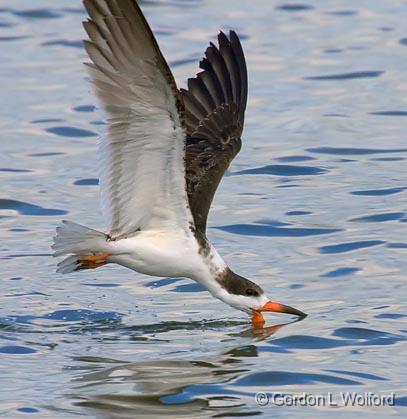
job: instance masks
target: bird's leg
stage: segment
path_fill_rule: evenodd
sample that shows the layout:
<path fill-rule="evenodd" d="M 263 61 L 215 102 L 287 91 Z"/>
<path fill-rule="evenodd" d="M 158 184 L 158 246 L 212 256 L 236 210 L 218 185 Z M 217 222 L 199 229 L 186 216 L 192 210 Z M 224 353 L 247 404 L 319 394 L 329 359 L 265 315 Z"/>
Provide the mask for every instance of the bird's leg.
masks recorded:
<path fill-rule="evenodd" d="M 79 265 L 77 269 L 75 270 L 90 269 L 94 269 L 104 265 L 108 263 L 106 259 L 110 256 L 112 256 L 108 253 L 96 253 L 98 254 L 81 256 L 79 259 Z"/>

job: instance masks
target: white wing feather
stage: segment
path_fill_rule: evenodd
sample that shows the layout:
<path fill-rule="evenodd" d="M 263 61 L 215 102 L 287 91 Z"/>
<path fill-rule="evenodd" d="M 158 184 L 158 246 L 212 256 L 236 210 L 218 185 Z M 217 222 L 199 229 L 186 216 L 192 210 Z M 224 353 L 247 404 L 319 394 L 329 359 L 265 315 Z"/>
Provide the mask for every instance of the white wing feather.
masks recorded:
<path fill-rule="evenodd" d="M 91 19 L 83 24 L 91 41 L 85 41 L 85 48 L 93 63 L 87 65 L 97 94 L 104 108 L 109 115 L 107 136 L 100 141 L 100 182 L 103 213 L 107 219 L 112 237 L 127 235 L 139 229 L 175 224 L 187 230 L 192 219 L 189 209 L 185 182 L 185 136 L 178 111 L 176 86 L 173 77 L 139 8 L 133 0 L 85 0 L 84 3 Z"/>

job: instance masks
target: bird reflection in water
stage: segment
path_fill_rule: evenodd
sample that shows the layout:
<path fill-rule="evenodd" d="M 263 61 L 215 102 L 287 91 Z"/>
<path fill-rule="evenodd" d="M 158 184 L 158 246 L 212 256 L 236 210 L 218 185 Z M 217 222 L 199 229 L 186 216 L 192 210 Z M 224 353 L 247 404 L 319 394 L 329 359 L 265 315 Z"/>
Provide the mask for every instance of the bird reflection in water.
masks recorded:
<path fill-rule="evenodd" d="M 271 336 L 283 327 L 297 322 L 301 321 L 306 317 L 300 317 L 288 322 L 276 324 L 264 327 L 265 326 L 253 326 L 239 333 L 238 336 L 248 337 L 252 336 L 253 337 L 260 338 L 264 339 Z"/>
<path fill-rule="evenodd" d="M 161 358 L 142 362 L 129 362 L 99 357 L 84 356 L 74 357 L 74 361 L 79 363 L 69 396 L 77 399 L 76 406 L 90 408 L 114 418 L 130 417 L 135 411 L 139 416 L 152 415 L 156 417 L 169 414 L 175 417 L 185 417 L 193 406 L 202 412 L 203 416 L 208 415 L 208 409 L 213 409 L 215 405 L 217 414 L 230 412 L 230 408 L 234 407 L 240 410 L 244 404 L 243 399 L 250 396 L 235 389 L 224 389 L 231 383 L 243 376 L 259 355 L 258 346 L 268 338 L 284 327 L 301 320 L 297 319 L 291 322 L 272 325 L 260 328 L 243 328 L 238 332 L 227 333 L 228 339 L 242 344 L 205 358 L 195 359 L 178 359 L 172 355 L 170 359 Z M 209 396 L 203 399 L 194 397 L 194 389 L 196 385 L 208 387 Z M 221 322 L 207 324 L 206 327 L 223 329 L 226 325 Z M 180 323 L 169 326 L 170 329 L 186 327 Z M 138 334 L 139 327 L 135 326 L 132 330 Z M 250 343 L 244 344 L 249 337 Z"/>

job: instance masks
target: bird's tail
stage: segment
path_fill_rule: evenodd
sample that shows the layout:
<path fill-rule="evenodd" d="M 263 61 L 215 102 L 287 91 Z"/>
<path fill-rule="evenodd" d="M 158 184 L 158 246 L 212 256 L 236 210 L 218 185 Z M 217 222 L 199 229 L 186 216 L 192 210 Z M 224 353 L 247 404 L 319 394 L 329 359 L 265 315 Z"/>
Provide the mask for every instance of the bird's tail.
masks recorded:
<path fill-rule="evenodd" d="M 69 221 L 62 221 L 62 225 L 56 228 L 56 234 L 52 248 L 55 251 L 54 256 L 70 255 L 57 265 L 57 272 L 64 274 L 83 269 L 90 269 L 99 267 L 108 263 L 107 259 L 110 255 L 107 251 L 107 244 L 108 236 L 103 233 Z"/>

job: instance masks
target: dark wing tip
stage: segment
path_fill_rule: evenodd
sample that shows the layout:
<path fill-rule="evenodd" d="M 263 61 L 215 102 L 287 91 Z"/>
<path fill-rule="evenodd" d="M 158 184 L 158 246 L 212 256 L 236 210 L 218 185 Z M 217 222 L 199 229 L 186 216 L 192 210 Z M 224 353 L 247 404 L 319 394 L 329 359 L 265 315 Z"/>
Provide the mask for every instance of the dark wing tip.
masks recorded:
<path fill-rule="evenodd" d="M 242 146 L 240 137 L 243 129 L 247 95 L 247 73 L 244 56 L 238 36 L 234 31 L 224 32 L 221 29 L 217 35 L 217 44 L 210 42 L 199 65 L 202 70 L 196 77 L 188 80 L 188 89 L 179 89 L 184 100 L 187 132 L 186 163 L 188 196 L 191 209 L 197 229 L 204 233 L 206 228 L 206 220 L 211 203 L 217 187 L 225 171 Z"/>
<path fill-rule="evenodd" d="M 219 35 L 218 33 L 218 38 L 219 48 L 218 48 L 221 52 L 222 55 L 222 50 L 231 48 L 230 40 L 229 39 L 224 32 L 220 31 Z M 225 60 L 225 57 L 224 58 Z"/>
<path fill-rule="evenodd" d="M 188 105 L 186 114 L 193 113 L 201 120 L 202 124 L 209 124 L 207 117 L 211 117 L 214 112 L 223 112 L 225 108 L 229 109 L 224 116 L 226 119 L 230 118 L 237 123 L 241 130 L 243 128 L 245 108 L 246 109 L 248 85 L 247 70 L 243 50 L 238 36 L 235 31 L 229 30 L 228 36 L 224 31 L 220 30 L 217 35 L 218 45 L 210 42 L 199 65 L 203 72 L 197 74 L 197 76 L 188 80 L 188 90 L 179 90 L 184 99 L 188 96 L 191 100 L 195 96 L 195 106 L 193 110 Z M 217 121 L 223 126 L 219 133 L 222 134 L 230 123 L 227 119 L 223 121 Z M 205 117 L 205 122 L 198 116 L 196 110 L 202 107 L 206 110 L 201 116 Z M 196 130 L 189 130 L 188 134 L 192 135 Z M 219 119 L 220 115 L 217 113 L 215 119 Z M 194 128 L 191 124 L 190 128 Z"/>
<path fill-rule="evenodd" d="M 230 30 L 229 33 L 229 38 L 231 42 L 231 43 L 235 42 L 240 44 L 240 39 L 236 32 L 234 30 Z"/>
<path fill-rule="evenodd" d="M 218 35 L 217 37 L 219 42 L 222 42 L 226 40 L 226 42 L 229 42 L 228 38 L 225 33 L 221 30 L 220 30 Z"/>
<path fill-rule="evenodd" d="M 217 36 L 219 43 L 229 44 L 230 45 L 234 44 L 238 45 L 237 44 L 241 47 L 241 42 L 239 37 L 235 30 L 230 29 L 232 30 L 229 30 L 229 36 L 227 36 L 221 29 L 219 32 L 218 36 Z M 213 45 L 212 43 L 209 44 Z"/>
<path fill-rule="evenodd" d="M 241 94 L 239 108 L 239 113 L 241 119 L 242 117 L 243 119 L 247 103 L 248 89 L 248 76 L 246 62 L 242 46 L 239 37 L 235 31 L 230 30 L 229 34 L 230 40 L 230 45 L 233 51 L 235 57 L 238 63 L 240 73 L 241 85 Z"/>

